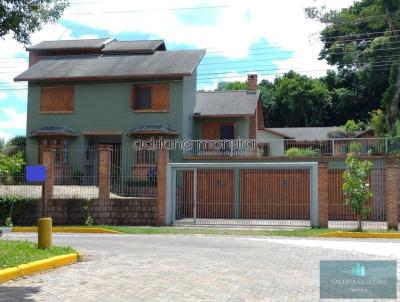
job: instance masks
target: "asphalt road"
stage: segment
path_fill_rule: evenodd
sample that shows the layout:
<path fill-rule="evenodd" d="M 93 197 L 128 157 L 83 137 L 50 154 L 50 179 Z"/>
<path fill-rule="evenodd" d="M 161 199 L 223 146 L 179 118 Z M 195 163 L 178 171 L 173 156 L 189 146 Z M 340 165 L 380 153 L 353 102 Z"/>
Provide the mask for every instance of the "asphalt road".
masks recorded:
<path fill-rule="evenodd" d="M 392 240 L 368 240 L 264 238 L 205 236 L 149 235 L 117 235 L 55 234 L 53 240 L 55 245 L 69 245 L 83 253 L 83 260 L 76 264 L 4 284 L 0 286 L 0 301 L 86 301 L 257 301 L 319 301 L 319 260 L 380 260 L 400 258 L 400 241 Z M 18 240 L 25 239 L 36 241 L 35 234 L 7 234 L 5 239 Z"/>

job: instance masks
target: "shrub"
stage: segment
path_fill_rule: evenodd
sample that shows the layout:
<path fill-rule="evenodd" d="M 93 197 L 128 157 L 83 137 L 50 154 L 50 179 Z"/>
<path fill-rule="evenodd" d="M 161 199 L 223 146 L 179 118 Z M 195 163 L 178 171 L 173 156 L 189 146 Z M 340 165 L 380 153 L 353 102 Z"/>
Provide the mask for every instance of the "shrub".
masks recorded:
<path fill-rule="evenodd" d="M 361 130 L 365 130 L 366 128 L 366 126 L 363 122 L 359 121 L 357 122 L 353 120 L 348 120 L 345 124 L 345 125 L 341 127 L 344 131 L 349 132 L 357 131 Z"/>
<path fill-rule="evenodd" d="M 360 154 L 362 150 L 362 145 L 359 143 L 353 142 L 349 144 L 348 149 L 348 153 Z"/>
<path fill-rule="evenodd" d="M 1 152 L 0 153 L 0 182 L 10 184 L 15 183 L 16 179 L 18 173 L 22 172 L 25 166 L 25 164 L 22 152 L 17 152 L 16 154 L 10 155 L 6 155 L 5 153 Z"/>
<path fill-rule="evenodd" d="M 90 207 L 91 199 L 89 198 L 87 198 L 85 203 L 84 207 L 83 207 L 86 213 L 85 225 L 89 226 L 89 227 L 94 225 L 95 221 L 93 217 L 90 214 L 89 205 Z"/>
<path fill-rule="evenodd" d="M 24 213 L 27 208 L 31 206 L 34 201 L 33 199 L 15 197 L 11 196 L 7 197 L 0 197 L 0 225 L 8 225 L 13 223 L 13 217 L 19 217 Z"/>
<path fill-rule="evenodd" d="M 373 110 L 370 114 L 370 126 L 374 131 L 376 136 L 379 137 L 384 137 L 387 133 L 387 127 L 386 118 L 384 112 L 380 109 L 376 109 L 378 110 Z"/>
<path fill-rule="evenodd" d="M 316 149 L 308 148 L 298 148 L 295 147 L 293 148 L 288 149 L 285 151 L 285 155 L 289 157 L 306 157 L 319 156 L 321 155 L 320 150 Z"/>

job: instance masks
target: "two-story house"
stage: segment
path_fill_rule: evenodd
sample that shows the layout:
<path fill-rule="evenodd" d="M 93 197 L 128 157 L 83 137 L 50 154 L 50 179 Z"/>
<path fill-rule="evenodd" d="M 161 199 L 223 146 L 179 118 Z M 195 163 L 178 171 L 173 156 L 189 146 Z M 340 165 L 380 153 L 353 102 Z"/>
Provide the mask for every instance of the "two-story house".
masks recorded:
<path fill-rule="evenodd" d="M 29 52 L 29 69 L 16 77 L 14 81 L 28 81 L 27 136 L 27 159 L 30 164 L 40 162 L 40 146 L 54 145 L 57 150 L 57 163 L 66 174 L 73 173 L 73 155 L 69 155 L 71 150 L 87 151 L 87 158 L 78 160 L 84 166 L 81 173 L 90 174 L 96 164 L 96 158 L 91 158 L 89 151 L 99 144 L 112 144 L 115 150 L 123 150 L 134 153 L 131 147 L 132 139 L 153 136 L 165 136 L 183 139 L 213 139 L 256 138 L 256 131 L 263 128 L 262 106 L 257 88 L 257 75 L 249 75 L 249 91 L 197 92 L 197 67 L 205 54 L 205 50 L 167 50 L 163 40 L 134 41 L 118 41 L 114 39 L 87 39 L 85 40 L 45 41 L 27 48 Z M 123 151 L 122 153 L 113 157 L 113 164 L 119 166 L 133 166 Z M 141 159 L 136 156 L 135 164 Z"/>

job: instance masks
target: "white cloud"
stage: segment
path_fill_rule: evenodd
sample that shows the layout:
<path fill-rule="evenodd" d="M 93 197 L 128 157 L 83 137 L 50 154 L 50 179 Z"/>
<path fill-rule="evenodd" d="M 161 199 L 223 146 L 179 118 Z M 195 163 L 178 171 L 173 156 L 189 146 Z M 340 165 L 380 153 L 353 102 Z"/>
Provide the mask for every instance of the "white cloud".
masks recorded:
<path fill-rule="evenodd" d="M 107 30 L 114 34 L 130 32 L 149 34 L 164 39 L 169 43 L 190 44 L 199 48 L 207 48 L 213 52 L 219 52 L 228 58 L 247 58 L 251 45 L 261 39 L 265 39 L 274 45 L 293 52 L 293 57 L 288 60 L 276 60 L 280 73 L 289 69 L 306 70 L 323 70 L 313 75 L 320 75 L 329 67 L 326 63 L 318 60 L 318 54 L 322 46 L 318 41 L 309 42 L 312 34 L 318 33 L 324 26 L 305 17 L 304 8 L 311 6 L 318 6 L 325 4 L 332 9 L 338 9 L 352 4 L 354 0 L 337 0 L 327 2 L 323 1 L 307 0 L 296 1 L 292 0 L 269 1 L 261 0 L 235 0 L 220 2 L 193 0 L 150 1 L 134 2 L 127 0 L 119 0 L 109 1 L 103 0 L 96 2 L 96 11 L 91 4 L 71 6 L 64 17 L 65 19 L 94 28 Z M 157 9 L 219 5 L 225 5 L 229 6 L 221 9 L 215 22 L 211 24 L 191 24 L 185 23 L 176 16 L 176 11 L 153 11 Z M 128 11 L 123 14 L 75 14 L 83 11 L 92 12 Z M 146 12 L 128 13 L 133 10 Z M 199 15 L 208 11 L 198 10 Z"/>
<path fill-rule="evenodd" d="M 26 127 L 26 113 L 24 112 L 19 112 L 13 109 L 9 108 L 0 108 L 0 112 L 6 117 L 0 120 L 0 138 L 3 138 L 7 140 L 15 136 L 15 133 L 24 133 L 24 131 Z"/>
<path fill-rule="evenodd" d="M 6 98 L 7 96 L 7 94 L 5 92 L 1 91 L 0 92 L 0 101 Z"/>
<path fill-rule="evenodd" d="M 24 112 L 19 112 L 13 109 L 9 108 L 0 108 L 0 112 L 2 112 L 5 117 L 5 119 L 0 120 L 0 131 L 4 131 L 6 129 L 25 129 L 26 127 L 26 113 Z"/>
<path fill-rule="evenodd" d="M 7 141 L 14 137 L 15 135 L 9 132 L 6 132 L 0 131 L 0 139 L 5 139 L 3 140 Z"/>
<path fill-rule="evenodd" d="M 107 30 L 111 36 L 122 33 L 143 34 L 149 35 L 154 38 L 164 38 L 168 44 L 189 44 L 197 48 L 207 48 L 209 52 L 218 52 L 226 58 L 247 59 L 251 45 L 261 39 L 266 39 L 271 45 L 293 52 L 293 56 L 286 60 L 276 60 L 272 62 L 278 66 L 278 73 L 285 72 L 291 69 L 300 70 L 322 70 L 309 75 L 317 76 L 323 74 L 329 66 L 323 61 L 318 60 L 318 54 L 322 46 L 315 36 L 324 26 L 306 18 L 304 12 L 305 7 L 326 4 L 329 8 L 338 9 L 352 4 L 354 0 L 284 0 L 276 1 L 254 0 L 221 0 L 217 2 L 210 0 L 171 0 L 167 1 L 157 0 L 140 1 L 122 0 L 99 0 L 94 3 L 71 4 L 64 15 L 63 19 L 98 30 Z M 14 57 L 26 54 L 23 44 L 15 42 L 10 36 L 6 36 L 4 40 L 0 40 L 0 62 L 1 67 L 0 78 L 0 98 L 9 93 L 22 100 L 26 100 L 26 83 L 14 83 L 13 78 L 28 67 L 27 59 Z M 60 24 L 51 24 L 46 26 L 39 32 L 32 35 L 31 39 L 33 44 L 45 40 L 51 40 L 81 38 L 98 38 L 92 34 L 85 34 L 79 37 L 74 37 L 71 30 Z M 188 12 L 199 15 L 200 19 L 210 13 L 217 12 L 214 22 L 196 22 L 189 25 L 189 21 L 178 18 L 177 10 L 167 10 L 173 8 L 211 6 L 221 6 L 227 6 L 214 11 L 208 10 L 188 10 L 179 12 Z M 199 83 L 199 88 L 208 89 L 215 89 L 218 79 L 211 83 L 203 84 Z M 225 77 L 232 76 L 232 80 L 245 80 L 247 77 L 234 73 L 227 73 Z M 273 79 L 272 75 L 264 76 L 259 75 L 260 80 L 264 78 Z M 118 11 L 127 13 L 116 13 L 98 14 L 102 12 L 111 12 Z M 279 50 L 266 50 L 275 53 Z M 87 11 L 91 14 L 81 14 Z M 130 12 L 140 10 L 144 12 Z"/>

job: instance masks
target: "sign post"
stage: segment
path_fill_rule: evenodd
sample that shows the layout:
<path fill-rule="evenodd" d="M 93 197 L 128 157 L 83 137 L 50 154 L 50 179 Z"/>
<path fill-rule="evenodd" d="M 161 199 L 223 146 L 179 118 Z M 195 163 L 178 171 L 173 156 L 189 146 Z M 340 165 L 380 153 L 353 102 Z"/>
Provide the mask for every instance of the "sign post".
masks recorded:
<path fill-rule="evenodd" d="M 38 219 L 38 248 L 43 249 L 51 247 L 52 243 L 52 219 L 47 217 L 47 202 L 45 196 L 45 190 L 46 170 L 46 166 L 42 165 L 34 165 L 30 166 L 26 166 L 26 180 L 29 182 L 42 182 L 42 201 L 41 199 L 42 207 L 42 211 L 41 216 L 43 217 Z"/>

